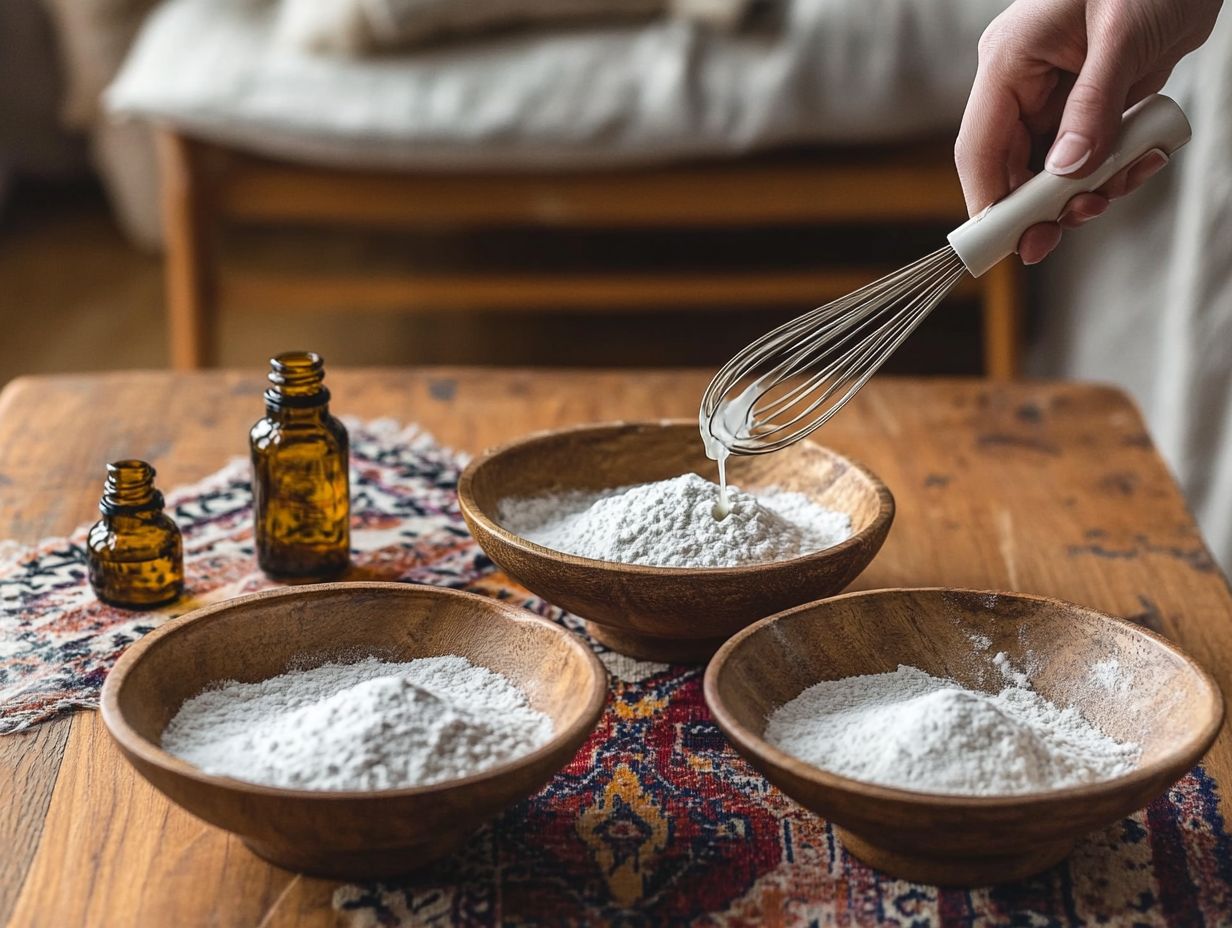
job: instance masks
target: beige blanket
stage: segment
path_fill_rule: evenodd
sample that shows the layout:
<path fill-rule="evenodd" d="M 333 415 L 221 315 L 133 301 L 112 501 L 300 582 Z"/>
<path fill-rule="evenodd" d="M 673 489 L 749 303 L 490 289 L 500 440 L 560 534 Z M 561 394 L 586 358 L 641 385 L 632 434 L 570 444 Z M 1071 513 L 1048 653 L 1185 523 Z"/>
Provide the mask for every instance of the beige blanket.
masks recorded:
<path fill-rule="evenodd" d="M 729 29 L 739 22 L 752 0 L 280 0 L 276 40 L 281 47 L 318 52 L 360 55 L 380 50 L 424 45 L 436 40 L 455 38 L 511 27 L 554 27 L 635 20 L 670 15 Z"/>

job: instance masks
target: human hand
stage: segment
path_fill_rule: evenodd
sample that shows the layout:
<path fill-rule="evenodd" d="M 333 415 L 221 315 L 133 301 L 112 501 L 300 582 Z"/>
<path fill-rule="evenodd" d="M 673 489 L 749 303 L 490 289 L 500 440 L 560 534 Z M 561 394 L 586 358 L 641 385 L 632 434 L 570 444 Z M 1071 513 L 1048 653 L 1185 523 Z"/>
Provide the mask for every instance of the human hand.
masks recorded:
<path fill-rule="evenodd" d="M 1051 173 L 1078 178 L 1090 173 L 1110 155 L 1125 109 L 1162 87 L 1177 62 L 1209 36 L 1223 0 L 1017 0 L 990 24 L 980 40 L 978 69 L 955 148 L 955 161 L 971 216 L 1004 197 L 1031 177 L 1032 154 L 1050 144 L 1043 168 Z M 1156 149 L 1140 157 L 1097 191 L 1072 197 L 1058 222 L 1036 224 L 1024 232 L 1017 248 L 1024 265 L 1038 263 L 1059 244 L 1063 228 L 1075 227 L 1103 213 L 1111 200 L 1130 192 L 1167 164 L 1168 154 Z"/>

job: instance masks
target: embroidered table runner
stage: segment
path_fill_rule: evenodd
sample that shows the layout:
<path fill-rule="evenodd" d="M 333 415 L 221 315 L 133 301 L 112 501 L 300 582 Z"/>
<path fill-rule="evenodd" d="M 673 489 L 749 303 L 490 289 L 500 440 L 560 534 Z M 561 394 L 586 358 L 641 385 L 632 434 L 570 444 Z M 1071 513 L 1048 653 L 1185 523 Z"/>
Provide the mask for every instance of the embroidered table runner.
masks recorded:
<path fill-rule="evenodd" d="M 1031 880 L 975 891 L 946 890 L 894 880 L 868 868 L 844 852 L 829 825 L 793 803 L 736 756 L 710 718 L 701 695 L 701 668 L 636 661 L 594 646 L 612 674 L 609 706 L 599 726 L 573 761 L 542 792 L 509 810 L 451 857 L 403 882 L 339 887 L 333 900 L 345 922 L 359 926 L 540 924 L 916 926 L 1227 924 L 1232 910 L 1232 842 L 1220 817 L 1214 783 L 1199 766 L 1145 811 L 1083 840 L 1067 862 Z M 248 463 L 236 460 L 202 482 L 168 493 L 168 506 L 184 533 L 187 597 L 168 610 L 131 613 L 97 603 L 86 580 L 85 529 L 32 547 L 0 546 L 0 734 L 19 731 L 76 707 L 95 707 L 105 674 L 127 645 L 168 618 L 203 604 L 274 586 L 254 565 Z M 354 566 L 346 579 L 400 580 L 468 589 L 514 602 L 581 632 L 580 621 L 528 593 L 491 564 L 470 538 L 456 505 L 456 483 L 463 460 L 415 430 L 376 422 L 351 424 Z"/>

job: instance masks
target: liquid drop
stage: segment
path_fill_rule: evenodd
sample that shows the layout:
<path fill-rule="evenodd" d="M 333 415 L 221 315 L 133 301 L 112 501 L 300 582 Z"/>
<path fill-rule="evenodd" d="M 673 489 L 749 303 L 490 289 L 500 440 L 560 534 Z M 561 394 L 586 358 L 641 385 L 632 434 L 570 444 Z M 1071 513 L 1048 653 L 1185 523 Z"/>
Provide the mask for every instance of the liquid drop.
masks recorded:
<path fill-rule="evenodd" d="M 721 521 L 729 515 L 731 510 L 726 481 L 725 464 L 731 453 L 728 443 L 736 440 L 742 429 L 747 430 L 752 408 L 760 394 L 760 382 L 754 382 L 733 399 L 720 404 L 713 417 L 707 418 L 704 411 L 699 411 L 699 430 L 707 456 L 718 463 L 719 479 L 719 497 L 712 511 L 715 519 Z"/>
<path fill-rule="evenodd" d="M 725 463 L 729 453 L 726 448 L 722 448 L 716 459 L 719 473 L 719 496 L 712 511 L 714 518 L 720 522 L 731 513 L 730 501 L 728 496 L 725 472 Z"/>

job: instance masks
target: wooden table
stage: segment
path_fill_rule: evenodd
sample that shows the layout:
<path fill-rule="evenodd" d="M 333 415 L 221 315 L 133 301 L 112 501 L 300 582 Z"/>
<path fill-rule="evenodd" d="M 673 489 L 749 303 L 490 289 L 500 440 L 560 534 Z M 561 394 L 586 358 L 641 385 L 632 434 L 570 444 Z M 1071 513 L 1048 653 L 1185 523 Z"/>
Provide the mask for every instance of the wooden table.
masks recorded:
<path fill-rule="evenodd" d="M 855 587 L 945 585 L 1026 591 L 1054 595 L 1134 618 L 1179 643 L 1215 674 L 1225 692 L 1232 692 L 1232 596 L 1132 404 L 1115 389 L 1076 385 L 994 385 L 978 382 L 879 379 L 821 434 L 827 443 L 868 463 L 898 497 L 898 519 L 882 552 Z M 112 746 L 96 713 L 89 711 L 0 740 L 0 918 L 15 926 L 331 925 L 333 883 L 289 874 L 260 861 L 227 835 L 182 813 L 135 776 Z M 261 414 L 262 379 L 257 373 L 151 373 L 21 379 L 0 394 L 0 537 L 32 542 L 93 518 L 105 461 L 135 455 L 155 462 L 165 488 L 199 478 L 245 450 L 246 427 Z M 336 412 L 421 422 L 445 443 L 471 451 L 537 429 L 604 419 L 695 415 L 704 373 L 381 370 L 331 373 Z M 1225 730 L 1205 762 L 1222 788 L 1225 820 L 1232 777 L 1232 738 Z"/>

